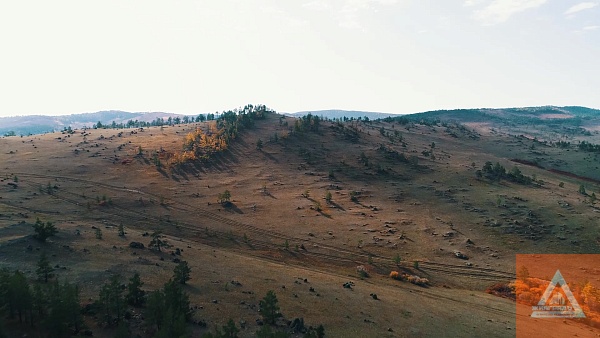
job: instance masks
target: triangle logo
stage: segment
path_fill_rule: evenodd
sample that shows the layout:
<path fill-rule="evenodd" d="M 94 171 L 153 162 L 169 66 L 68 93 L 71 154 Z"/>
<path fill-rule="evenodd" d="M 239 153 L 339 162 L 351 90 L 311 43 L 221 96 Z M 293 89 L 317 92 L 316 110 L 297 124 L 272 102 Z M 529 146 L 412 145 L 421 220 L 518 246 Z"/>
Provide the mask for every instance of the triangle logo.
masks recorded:
<path fill-rule="evenodd" d="M 585 315 L 583 311 L 575 298 L 561 273 L 558 269 L 550 283 L 536 306 L 532 306 L 533 312 L 530 317 L 539 318 L 585 318 Z"/>

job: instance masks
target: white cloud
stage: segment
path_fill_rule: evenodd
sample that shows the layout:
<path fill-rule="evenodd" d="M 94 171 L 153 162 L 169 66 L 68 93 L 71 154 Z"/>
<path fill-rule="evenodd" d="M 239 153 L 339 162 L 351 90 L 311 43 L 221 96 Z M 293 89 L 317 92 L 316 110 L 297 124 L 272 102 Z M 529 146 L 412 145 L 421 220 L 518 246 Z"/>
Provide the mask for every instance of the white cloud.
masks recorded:
<path fill-rule="evenodd" d="M 596 25 L 591 25 L 593 26 L 587 26 L 582 29 L 585 31 L 589 31 L 596 30 L 600 28 L 600 26 Z"/>
<path fill-rule="evenodd" d="M 547 0 L 495 0 L 483 9 L 474 11 L 474 18 L 479 21 L 487 25 L 492 25 L 501 23 L 506 21 L 515 14 L 531 9 L 539 7 L 547 2 Z"/>
<path fill-rule="evenodd" d="M 399 0 L 313 0 L 302 5 L 304 8 L 315 11 L 326 11 L 331 12 L 340 27 L 352 29 L 358 29 L 362 28 L 360 17 L 363 12 L 367 10 L 377 11 L 377 7 L 396 4 Z"/>
<path fill-rule="evenodd" d="M 348 28 L 362 28 L 360 21 L 360 13 L 373 7 L 373 5 L 392 5 L 397 3 L 397 0 L 344 0 L 341 9 L 337 13 L 338 22 L 341 27 Z"/>
<path fill-rule="evenodd" d="M 466 7 L 470 7 L 478 5 L 484 1 L 482 0 L 465 0 L 463 6 Z"/>
<path fill-rule="evenodd" d="M 315 0 L 310 2 L 309 2 L 302 5 L 302 7 L 306 8 L 310 10 L 319 11 L 326 11 L 330 9 L 331 8 L 330 4 L 326 1 L 322 0 Z"/>
<path fill-rule="evenodd" d="M 595 7 L 598 6 L 598 3 L 590 2 L 583 2 L 578 4 L 571 7 L 564 12 L 565 15 L 569 16 L 584 10 L 590 9 Z"/>

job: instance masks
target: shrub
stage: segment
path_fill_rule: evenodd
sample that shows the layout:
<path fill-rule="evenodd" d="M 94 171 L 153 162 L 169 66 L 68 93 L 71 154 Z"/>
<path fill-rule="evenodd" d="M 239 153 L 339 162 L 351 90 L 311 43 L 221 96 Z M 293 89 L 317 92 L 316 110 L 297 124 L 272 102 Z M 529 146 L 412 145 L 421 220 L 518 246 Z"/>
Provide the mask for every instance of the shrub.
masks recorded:
<path fill-rule="evenodd" d="M 95 231 L 95 235 L 96 239 L 101 239 L 103 238 L 101 229 L 100 228 L 96 228 Z"/>
<path fill-rule="evenodd" d="M 407 281 L 413 284 L 417 285 L 424 286 L 429 284 L 429 280 L 426 278 L 422 278 L 416 275 L 411 275 L 403 273 L 401 274 L 397 271 L 391 271 L 389 277 L 390 275 L 390 278 L 402 281 Z"/>
<path fill-rule="evenodd" d="M 327 191 L 325 195 L 325 199 L 327 203 L 331 203 L 332 199 L 332 195 L 330 191 Z"/>
<path fill-rule="evenodd" d="M 229 190 L 225 190 L 223 193 L 219 194 L 219 203 L 221 203 L 223 205 L 227 205 L 230 203 L 231 195 L 230 191 Z"/>
<path fill-rule="evenodd" d="M 369 276 L 369 274 L 367 270 L 363 265 L 360 265 L 356 267 L 358 273 L 360 277 L 364 278 L 368 278 Z"/>

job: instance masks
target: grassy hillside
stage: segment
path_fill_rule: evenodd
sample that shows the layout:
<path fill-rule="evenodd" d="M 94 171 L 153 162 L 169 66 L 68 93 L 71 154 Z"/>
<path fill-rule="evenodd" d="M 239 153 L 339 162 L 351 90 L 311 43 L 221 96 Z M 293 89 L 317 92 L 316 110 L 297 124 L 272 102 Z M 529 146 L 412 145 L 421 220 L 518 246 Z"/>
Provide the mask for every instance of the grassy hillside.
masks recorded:
<path fill-rule="evenodd" d="M 499 127 L 488 115 L 474 116 L 467 112 L 437 113 L 404 120 L 331 122 L 287 117 L 272 113 L 224 133 L 222 122 L 215 121 L 138 129 L 102 129 L 0 139 L 0 265 L 21 270 L 33 281 L 40 252 L 46 252 L 52 265 L 58 265 L 55 279 L 76 282 L 80 287 L 82 304 L 92 303 L 111 276 L 119 274 L 123 283 L 138 271 L 147 291 L 158 289 L 169 279 L 178 259 L 189 262 L 192 278 L 183 288 L 190 296 L 195 324 L 190 328 L 197 336 L 233 318 L 242 336 L 252 336 L 259 328 L 258 302 L 270 289 L 276 292 L 285 320 L 303 317 L 307 325 L 323 324 L 330 337 L 463 336 L 514 336 L 516 307 L 512 301 L 486 294 L 484 290 L 494 283 L 511 281 L 515 275 L 515 253 L 596 253 L 600 252 L 596 203 L 590 195 L 599 191 L 592 166 L 596 156 L 571 146 L 561 147 L 530 137 L 516 135 L 523 128 L 543 133 L 538 127 Z M 33 238 L 33 225 L 37 218 L 55 223 L 59 232 L 44 244 Z M 138 316 L 145 310 L 132 307 L 132 317 L 126 321 L 133 333 L 146 337 L 155 332 Z M 86 323 L 95 336 L 113 336 L 117 328 L 86 315 Z M 429 279 L 426 287 L 388 278 L 392 270 Z M 147 248 L 155 231 L 161 231 L 170 247 L 160 252 Z M 485 168 L 488 161 L 505 169 L 505 176 Z M 523 183 L 514 178 L 515 166 L 528 181 Z M 144 243 L 145 249 L 129 248 L 131 242 Z M 19 331 L 18 323 L 8 322 L 8 330 Z M 117 235 L 121 223 L 127 234 Z M 228 202 L 223 200 L 225 190 L 231 194 Z M 224 139 L 217 148 L 211 140 Z M 471 118 L 458 124 L 449 120 Z M 587 194 L 578 191 L 582 183 Z M 547 170 L 560 167 L 564 172 Z"/>

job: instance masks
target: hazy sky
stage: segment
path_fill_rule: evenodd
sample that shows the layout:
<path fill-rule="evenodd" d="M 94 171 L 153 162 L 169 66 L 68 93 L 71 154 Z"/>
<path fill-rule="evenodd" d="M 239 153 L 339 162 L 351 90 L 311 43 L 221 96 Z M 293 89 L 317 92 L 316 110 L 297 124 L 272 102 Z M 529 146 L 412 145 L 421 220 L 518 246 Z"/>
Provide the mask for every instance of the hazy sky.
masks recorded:
<path fill-rule="evenodd" d="M 169 0 L 35 1 L 3 1 L 0 11 L 0 116 L 34 114 L 68 114 L 110 109 L 133 111 L 163 111 L 192 114 L 220 111 L 252 103 L 262 103 L 278 111 L 287 112 L 336 108 L 403 113 L 448 108 L 531 106 L 540 105 L 579 105 L 600 108 L 600 0 L 219 0 Z"/>

